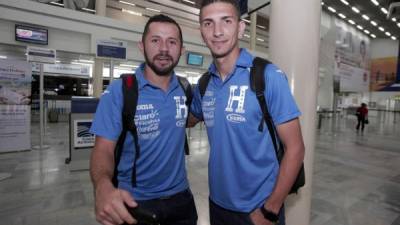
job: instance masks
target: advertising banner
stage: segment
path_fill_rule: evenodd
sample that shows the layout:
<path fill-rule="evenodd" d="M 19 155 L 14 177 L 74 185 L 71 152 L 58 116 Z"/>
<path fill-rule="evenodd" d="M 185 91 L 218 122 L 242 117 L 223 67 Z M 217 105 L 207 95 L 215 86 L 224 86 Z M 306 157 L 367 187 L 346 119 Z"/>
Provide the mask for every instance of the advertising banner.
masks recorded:
<path fill-rule="evenodd" d="M 368 86 L 370 71 L 370 45 L 369 38 L 359 32 L 354 28 L 350 26 L 342 20 L 335 19 L 336 31 L 336 41 L 335 56 L 334 75 L 341 77 L 340 78 L 340 92 L 365 92 L 369 91 L 369 84 Z"/>
<path fill-rule="evenodd" d="M 31 64 L 23 61 L 4 60 L 0 60 L 0 144 L 0 152 L 4 152 L 22 150 L 26 150 L 31 148 L 30 123 L 30 106 L 32 70 Z"/>
<path fill-rule="evenodd" d="M 95 142 L 95 135 L 91 134 L 89 131 L 92 123 L 92 119 L 81 119 L 77 120 L 74 120 L 74 144 L 73 148 L 82 148 L 93 147 Z"/>
<path fill-rule="evenodd" d="M 374 59 L 372 60 L 371 75 L 371 91 L 390 91 L 388 90 L 391 86 L 395 86 L 396 80 L 397 61 L 397 57 L 386 57 L 388 58 L 384 58 Z M 398 91 L 400 91 L 400 82 L 398 88 L 397 92 Z"/>

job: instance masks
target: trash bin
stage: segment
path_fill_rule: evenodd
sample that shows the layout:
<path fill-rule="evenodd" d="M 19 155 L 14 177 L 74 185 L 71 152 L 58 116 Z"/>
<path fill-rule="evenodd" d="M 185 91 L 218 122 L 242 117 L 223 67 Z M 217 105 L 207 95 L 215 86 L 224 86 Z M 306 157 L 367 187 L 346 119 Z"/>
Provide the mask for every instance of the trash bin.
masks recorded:
<path fill-rule="evenodd" d="M 52 110 L 49 110 L 48 114 L 48 118 L 49 122 L 53 123 L 57 123 L 58 122 L 58 118 L 59 114 L 55 109 L 50 109 Z"/>

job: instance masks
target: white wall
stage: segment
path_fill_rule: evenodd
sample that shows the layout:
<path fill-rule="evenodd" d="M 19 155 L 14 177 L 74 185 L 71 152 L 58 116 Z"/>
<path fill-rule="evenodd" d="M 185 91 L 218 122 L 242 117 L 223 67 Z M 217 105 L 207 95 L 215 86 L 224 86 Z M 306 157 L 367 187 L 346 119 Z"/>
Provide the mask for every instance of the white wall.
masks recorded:
<path fill-rule="evenodd" d="M 321 18 L 321 24 L 320 35 L 321 39 L 320 44 L 320 63 L 319 86 L 317 104 L 320 108 L 333 109 L 334 92 L 333 87 L 333 83 L 335 46 L 336 33 L 334 27 L 334 23 L 330 16 L 322 11 Z"/>

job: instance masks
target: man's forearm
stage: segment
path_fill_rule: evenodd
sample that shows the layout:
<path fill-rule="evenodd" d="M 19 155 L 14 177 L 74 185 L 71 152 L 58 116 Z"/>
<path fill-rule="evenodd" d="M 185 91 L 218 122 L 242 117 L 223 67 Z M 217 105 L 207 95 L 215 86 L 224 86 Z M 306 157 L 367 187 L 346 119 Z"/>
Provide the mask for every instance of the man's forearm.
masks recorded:
<path fill-rule="evenodd" d="M 99 183 L 106 182 L 112 183 L 112 179 L 114 172 L 114 150 L 109 148 L 114 147 L 107 144 L 109 143 L 104 143 L 96 138 L 96 142 L 95 147 L 91 155 L 90 166 L 90 171 L 91 179 L 95 189 Z"/>
<path fill-rule="evenodd" d="M 278 176 L 276 184 L 272 193 L 268 199 L 265 204 L 265 208 L 278 212 L 286 198 L 297 176 L 302 164 L 304 156 L 304 146 L 300 145 L 296 147 L 298 149 L 286 149 L 285 154 L 281 162 Z"/>

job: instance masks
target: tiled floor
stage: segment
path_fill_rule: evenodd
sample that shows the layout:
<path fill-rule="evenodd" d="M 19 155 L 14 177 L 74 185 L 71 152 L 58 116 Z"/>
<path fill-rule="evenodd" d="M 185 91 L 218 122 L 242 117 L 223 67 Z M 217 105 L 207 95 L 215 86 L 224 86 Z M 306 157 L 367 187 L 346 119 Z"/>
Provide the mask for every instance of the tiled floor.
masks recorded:
<path fill-rule="evenodd" d="M 350 116 L 335 120 L 329 119 L 323 119 L 322 129 L 317 131 L 312 202 L 311 225 L 400 225 L 400 113 L 397 123 L 393 124 L 393 114 L 382 114 L 370 118 L 370 123 L 363 134 L 355 132 L 355 118 Z M 11 177 L 0 182 L 0 225 L 27 225 L 46 224 L 57 225 L 84 225 L 97 224 L 94 219 L 93 208 L 93 195 L 88 171 L 70 172 L 69 167 L 64 161 L 68 154 L 68 128 L 66 123 L 49 124 L 48 134 L 46 139 L 51 148 L 46 150 L 36 150 L 13 153 L 0 154 L 0 173 L 11 173 Z M 192 190 L 195 196 L 199 215 L 198 225 L 208 225 L 208 201 L 207 164 L 208 152 L 206 135 L 198 128 L 191 131 L 191 149 L 192 153 L 187 159 L 187 167 Z M 32 129 L 32 141 L 34 145 L 38 143 L 37 124 L 33 124 Z"/>

